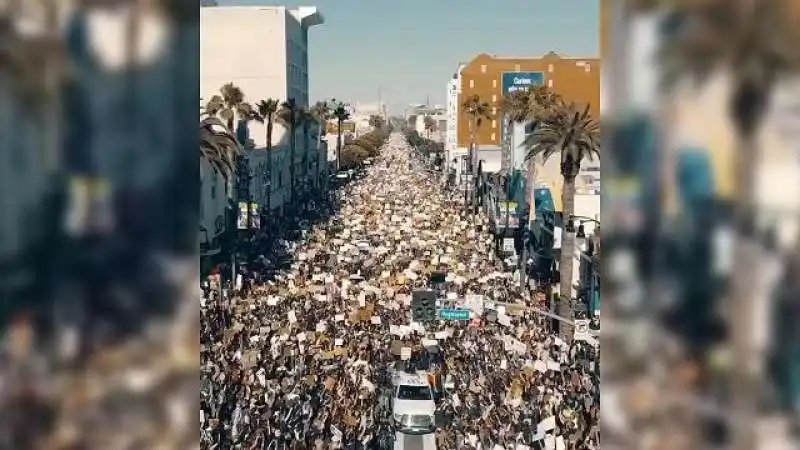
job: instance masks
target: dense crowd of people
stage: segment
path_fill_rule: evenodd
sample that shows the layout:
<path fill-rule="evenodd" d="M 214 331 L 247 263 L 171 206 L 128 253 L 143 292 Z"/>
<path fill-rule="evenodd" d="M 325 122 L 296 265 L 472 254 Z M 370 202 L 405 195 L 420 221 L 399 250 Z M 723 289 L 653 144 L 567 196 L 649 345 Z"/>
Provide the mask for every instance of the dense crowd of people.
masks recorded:
<path fill-rule="evenodd" d="M 443 188 L 413 155 L 411 149 L 399 134 L 393 134 L 365 175 L 339 190 L 340 208 L 330 220 L 309 226 L 296 242 L 286 244 L 292 257 L 290 266 L 266 276 L 260 268 L 244 274 L 231 289 L 222 289 L 218 275 L 211 276 L 201 304 L 201 448 L 308 448 L 321 449 L 392 448 L 392 372 L 413 353 L 415 361 L 433 341 L 442 359 L 442 395 L 438 402 L 436 440 L 438 448 L 599 448 L 598 415 L 599 411 L 598 354 L 596 346 L 580 340 L 566 341 L 549 332 L 548 322 L 537 312 L 537 295 L 520 286 L 495 254 L 485 215 L 464 212 L 461 195 Z M 471 321 L 443 320 L 422 324 L 411 319 L 412 293 L 432 288 L 441 293 L 441 305 L 471 310 Z"/>

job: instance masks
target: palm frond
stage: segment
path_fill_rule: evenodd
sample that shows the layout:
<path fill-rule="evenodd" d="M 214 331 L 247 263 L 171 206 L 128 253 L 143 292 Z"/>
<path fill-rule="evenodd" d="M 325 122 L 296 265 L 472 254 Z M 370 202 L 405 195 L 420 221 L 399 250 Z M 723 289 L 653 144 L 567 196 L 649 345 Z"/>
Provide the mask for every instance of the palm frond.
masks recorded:
<path fill-rule="evenodd" d="M 224 102 L 222 96 L 218 95 L 213 95 L 205 105 L 204 109 L 207 115 L 211 116 L 215 116 L 225 107 Z"/>
<path fill-rule="evenodd" d="M 539 126 L 526 136 L 523 145 L 527 150 L 526 161 L 541 155 L 545 161 L 556 154 L 561 154 L 562 162 L 566 161 L 578 167 L 583 159 L 592 160 L 599 155 L 600 147 L 600 127 L 598 122 L 591 116 L 589 104 L 582 109 L 573 104 L 561 106 L 551 112 L 551 114 L 541 121 Z M 568 175 L 572 175 L 572 169 Z"/>
<path fill-rule="evenodd" d="M 529 90 L 518 90 L 505 95 L 501 100 L 499 109 L 513 122 L 523 122 L 529 117 L 530 113 L 529 109 L 530 95 Z"/>
<path fill-rule="evenodd" d="M 214 170 L 219 173 L 226 179 L 231 179 L 235 170 L 235 161 L 237 157 L 241 152 L 241 148 L 233 136 L 230 135 L 222 121 L 215 117 L 208 117 L 201 121 L 199 125 L 199 133 L 200 157 L 208 161 Z"/>
<path fill-rule="evenodd" d="M 484 119 L 491 119 L 492 117 L 490 113 L 490 107 L 488 103 L 481 100 L 481 98 L 476 94 L 467 98 L 462 104 L 462 109 L 470 116 L 479 123 Z"/>

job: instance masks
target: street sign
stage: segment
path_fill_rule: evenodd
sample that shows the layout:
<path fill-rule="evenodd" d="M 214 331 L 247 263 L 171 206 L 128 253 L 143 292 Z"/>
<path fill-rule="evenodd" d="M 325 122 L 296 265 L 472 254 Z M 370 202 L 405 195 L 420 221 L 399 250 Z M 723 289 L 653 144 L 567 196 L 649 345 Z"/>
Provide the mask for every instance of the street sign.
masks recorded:
<path fill-rule="evenodd" d="M 504 238 L 503 241 L 503 252 L 508 253 L 515 253 L 515 247 L 514 238 Z"/>
<path fill-rule="evenodd" d="M 460 320 L 467 321 L 471 319 L 471 311 L 464 309 L 439 309 L 439 318 L 442 320 Z"/>

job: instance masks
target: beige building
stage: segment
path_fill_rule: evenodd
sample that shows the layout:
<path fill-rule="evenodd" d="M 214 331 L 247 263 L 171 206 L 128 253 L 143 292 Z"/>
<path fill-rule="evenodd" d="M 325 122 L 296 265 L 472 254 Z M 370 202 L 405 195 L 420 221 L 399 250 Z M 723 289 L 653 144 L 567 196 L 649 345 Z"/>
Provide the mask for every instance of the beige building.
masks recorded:
<path fill-rule="evenodd" d="M 310 28 L 323 23 L 323 17 L 314 6 L 292 9 L 282 6 L 209 6 L 200 8 L 200 97 L 206 101 L 215 95 L 224 84 L 233 83 L 243 91 L 246 102 L 254 104 L 262 100 L 275 99 L 281 102 L 291 98 L 304 107 L 309 107 L 309 69 L 308 52 Z M 249 151 L 251 178 L 250 193 L 252 201 L 264 208 L 269 202 L 272 210 L 269 214 L 280 214 L 289 199 L 291 164 L 295 167 L 296 187 L 321 182 L 327 175 L 327 150 L 320 127 L 310 127 L 307 138 L 300 126 L 295 133 L 296 150 L 294 161 L 291 161 L 289 131 L 276 122 L 269 138 L 272 145 L 272 174 L 267 173 L 266 126 L 252 120 L 248 125 L 248 135 L 255 147 Z M 201 190 L 202 215 L 201 222 L 209 233 L 218 231 L 218 217 L 224 214 L 225 202 L 219 200 L 220 188 L 213 188 L 216 177 L 206 174 L 202 180 L 211 186 L 204 185 Z M 207 238 L 201 230 L 201 243 Z"/>

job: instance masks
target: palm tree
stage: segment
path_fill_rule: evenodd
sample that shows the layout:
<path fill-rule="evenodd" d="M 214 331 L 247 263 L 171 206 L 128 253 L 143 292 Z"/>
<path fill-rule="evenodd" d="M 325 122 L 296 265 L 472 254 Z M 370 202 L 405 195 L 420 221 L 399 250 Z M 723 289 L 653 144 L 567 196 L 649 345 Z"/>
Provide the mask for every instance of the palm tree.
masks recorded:
<path fill-rule="evenodd" d="M 375 129 L 379 129 L 384 127 L 385 125 L 385 121 L 383 117 L 378 114 L 374 114 L 369 116 L 369 125 L 373 127 Z"/>
<path fill-rule="evenodd" d="M 301 174 L 305 177 L 308 172 L 308 162 L 310 146 L 309 147 L 310 138 L 309 140 L 310 127 L 314 119 L 308 109 L 304 108 L 304 107 L 299 110 L 298 119 L 298 125 L 302 128 L 303 134 L 303 153 L 301 158 L 302 166 Z"/>
<path fill-rule="evenodd" d="M 268 188 L 266 209 L 268 214 L 271 214 L 271 198 L 273 190 L 272 188 L 273 166 L 272 143 L 272 136 L 275 118 L 279 104 L 279 100 L 269 98 L 268 99 L 259 101 L 255 106 L 255 110 L 253 115 L 253 119 L 263 124 L 266 124 L 266 133 L 265 146 L 267 154 L 267 170 L 269 183 Z"/>
<path fill-rule="evenodd" d="M 318 101 L 310 108 L 309 112 L 314 121 L 320 126 L 320 136 L 327 131 L 327 125 L 332 115 L 331 108 L 327 101 Z M 315 186 L 320 180 L 320 163 L 321 155 L 316 155 L 316 175 Z M 327 161 L 327 154 L 324 155 Z"/>
<path fill-rule="evenodd" d="M 468 158 L 467 173 L 472 175 L 474 170 L 476 154 L 476 149 L 475 151 L 477 133 L 484 119 L 492 119 L 489 112 L 490 108 L 488 103 L 483 101 L 476 93 L 466 99 L 462 104 L 462 108 L 469 117 L 470 140 Z M 474 194 L 475 189 L 472 190 Z"/>
<path fill-rule="evenodd" d="M 429 116 L 425 116 L 423 120 L 425 131 L 426 129 L 427 136 L 429 140 L 431 137 L 431 133 L 436 130 L 436 123 L 433 118 Z"/>
<path fill-rule="evenodd" d="M 543 85 L 524 90 L 514 91 L 504 96 L 501 101 L 500 109 L 511 123 L 531 122 L 529 130 L 535 130 L 543 120 L 564 104 L 560 95 Z M 536 177 L 536 163 L 534 158 L 528 161 L 528 172 L 526 176 L 532 187 Z M 510 165 L 510 151 L 503 160 L 505 169 Z M 535 208 L 531 207 L 529 211 L 529 221 L 535 220 Z"/>
<path fill-rule="evenodd" d="M 296 148 L 296 131 L 297 127 L 300 123 L 301 106 L 297 104 L 294 98 L 289 98 L 281 104 L 276 116 L 278 121 L 287 128 L 289 134 L 290 150 L 289 164 L 290 172 L 290 202 L 293 202 L 295 198 L 295 172 L 296 166 L 295 162 Z"/>
<path fill-rule="evenodd" d="M 754 416 L 758 388 L 755 374 L 750 372 L 752 353 L 750 342 L 753 326 L 753 308 L 759 276 L 758 253 L 753 231 L 756 214 L 756 173 L 758 149 L 757 139 L 775 85 L 781 78 L 797 74 L 800 69 L 800 54 L 797 50 L 796 1 L 738 1 L 708 0 L 703 2 L 683 2 L 673 9 L 675 22 L 693 23 L 691 27 L 676 27 L 662 40 L 663 86 L 668 93 L 679 81 L 688 78 L 701 84 L 722 69 L 731 76 L 729 115 L 736 127 L 736 148 L 735 177 L 737 183 L 735 222 L 739 234 L 734 259 L 731 329 L 734 333 L 733 344 L 735 374 L 734 387 L 738 394 L 735 409 L 748 419 Z M 754 448 L 756 439 L 752 427 L 737 427 L 736 444 L 742 448 Z M 649 1 L 637 6 L 646 11 L 653 11 L 660 3 Z"/>
<path fill-rule="evenodd" d="M 201 121 L 199 125 L 200 137 L 199 135 L 200 157 L 209 163 L 216 173 L 220 174 L 226 180 L 226 191 L 235 171 L 235 160 L 241 150 L 239 145 L 235 138 L 227 132 L 225 124 L 217 118 L 211 117 Z"/>
<path fill-rule="evenodd" d="M 337 102 L 334 98 L 333 101 L 332 116 L 336 119 L 337 123 L 337 169 L 338 171 L 341 167 L 340 161 L 342 145 L 342 123 L 350 118 L 350 113 L 346 104 L 342 102 Z"/>
<path fill-rule="evenodd" d="M 561 162 L 560 169 L 563 178 L 562 197 L 562 215 L 564 219 L 560 263 L 560 288 L 559 315 L 571 319 L 573 315 L 572 294 L 572 279 L 575 241 L 575 230 L 569 225 L 570 219 L 574 214 L 575 180 L 579 174 L 581 163 L 584 159 L 592 159 L 599 155 L 600 141 L 599 124 L 591 117 L 589 104 L 581 111 L 573 104 L 555 110 L 542 121 L 537 129 L 533 130 L 526 138 L 524 144 L 528 151 L 526 159 L 530 160 L 540 155 L 546 160 L 556 154 L 560 155 Z M 572 339 L 568 327 L 562 324 L 561 328 L 562 334 L 566 339 Z"/>
<path fill-rule="evenodd" d="M 242 119 L 251 119 L 252 107 L 244 101 L 244 94 L 240 88 L 231 83 L 227 83 L 220 88 L 220 94 L 212 96 L 205 107 L 205 111 L 208 115 L 221 117 L 225 122 L 231 134 L 236 135 L 235 120 L 238 117 Z"/>

